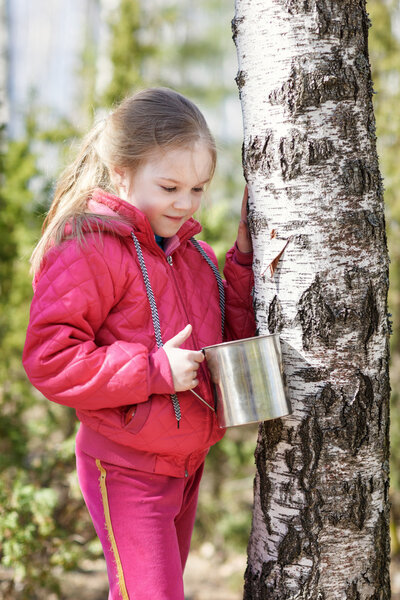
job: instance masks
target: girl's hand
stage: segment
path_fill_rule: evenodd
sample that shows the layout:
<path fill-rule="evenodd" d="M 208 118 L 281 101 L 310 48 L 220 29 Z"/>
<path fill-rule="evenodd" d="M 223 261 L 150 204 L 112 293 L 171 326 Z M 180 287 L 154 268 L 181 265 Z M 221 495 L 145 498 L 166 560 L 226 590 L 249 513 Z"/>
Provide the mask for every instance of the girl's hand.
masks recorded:
<path fill-rule="evenodd" d="M 253 251 L 252 243 L 248 227 L 247 217 L 248 188 L 246 184 L 244 191 L 242 202 L 241 213 L 241 219 L 239 225 L 237 239 L 237 244 L 239 251 L 245 253 L 249 253 Z"/>
<path fill-rule="evenodd" d="M 199 382 L 197 378 L 197 371 L 201 363 L 205 358 L 202 352 L 198 351 L 182 349 L 180 347 L 192 333 L 192 326 L 188 325 L 175 336 L 166 342 L 163 347 L 169 361 L 174 384 L 174 388 L 176 392 L 189 390 L 195 388 Z"/>

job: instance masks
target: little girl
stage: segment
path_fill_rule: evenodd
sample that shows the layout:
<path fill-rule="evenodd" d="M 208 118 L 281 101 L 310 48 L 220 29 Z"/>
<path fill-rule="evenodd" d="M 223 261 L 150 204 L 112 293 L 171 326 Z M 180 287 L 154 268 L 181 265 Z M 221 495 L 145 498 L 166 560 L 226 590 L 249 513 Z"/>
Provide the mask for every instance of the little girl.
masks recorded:
<path fill-rule="evenodd" d="M 202 228 L 192 215 L 199 209 L 205 186 L 211 181 L 216 161 L 215 142 L 200 111 L 190 100 L 167 88 L 145 90 L 127 99 L 86 137 L 76 160 L 63 172 L 45 223 L 44 233 L 32 256 L 35 288 L 23 359 L 30 380 L 49 400 L 75 408 L 81 425 L 76 440 L 77 471 L 82 492 L 105 554 L 110 586 L 109 599 L 156 600 L 184 600 L 182 575 L 189 549 L 204 461 L 210 446 L 222 438 L 224 431 L 217 426 L 211 380 L 200 348 L 227 340 L 254 336 L 255 326 L 251 295 L 253 285 L 251 243 L 246 224 L 246 190 L 243 199 L 242 217 L 235 246 L 227 253 L 223 284 L 219 275 L 215 255 L 208 245 L 193 238 Z"/>

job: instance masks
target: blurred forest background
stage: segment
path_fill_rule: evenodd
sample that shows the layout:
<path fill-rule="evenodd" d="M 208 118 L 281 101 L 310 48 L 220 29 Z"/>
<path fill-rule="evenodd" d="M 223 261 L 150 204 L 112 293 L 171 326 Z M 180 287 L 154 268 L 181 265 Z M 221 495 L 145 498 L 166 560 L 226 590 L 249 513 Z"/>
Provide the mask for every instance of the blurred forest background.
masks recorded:
<path fill-rule="evenodd" d="M 77 424 L 73 410 L 49 403 L 29 385 L 20 362 L 32 293 L 28 258 L 39 236 L 42 220 L 51 200 L 56 175 L 72 155 L 77 139 L 99 118 L 128 93 L 145 86 L 168 85 L 194 99 L 205 114 L 218 142 L 219 160 L 216 176 L 200 214 L 204 238 L 212 244 L 220 261 L 234 240 L 244 182 L 241 167 L 242 115 L 236 86 L 236 51 L 231 38 L 230 22 L 234 12 L 234 0 L 72 0 L 68 2 L 39 0 L 0 0 L 0 292 L 0 597 L 6 599 L 75 598 L 65 587 L 66 573 L 83 574 L 101 559 L 101 550 L 80 495 L 74 468 L 74 439 Z M 390 310 L 394 324 L 391 346 L 392 416 L 392 556 L 399 555 L 400 499 L 400 237 L 400 7 L 399 0 L 370 0 L 367 7 L 372 24 L 370 31 L 370 55 L 375 93 L 374 100 L 381 171 L 384 179 L 389 249 L 391 258 Z M 209 572 L 241 555 L 244 564 L 251 519 L 254 451 L 258 427 L 232 428 L 222 442 L 211 450 L 201 494 L 193 551 L 211 562 Z M 235 568 L 226 570 L 231 593 L 242 588 L 242 572 Z M 206 598 L 231 598 L 227 590 L 219 596 L 216 589 Z M 89 579 L 85 577 L 83 587 L 88 590 Z M 92 599 L 106 597 L 104 591 Z"/>

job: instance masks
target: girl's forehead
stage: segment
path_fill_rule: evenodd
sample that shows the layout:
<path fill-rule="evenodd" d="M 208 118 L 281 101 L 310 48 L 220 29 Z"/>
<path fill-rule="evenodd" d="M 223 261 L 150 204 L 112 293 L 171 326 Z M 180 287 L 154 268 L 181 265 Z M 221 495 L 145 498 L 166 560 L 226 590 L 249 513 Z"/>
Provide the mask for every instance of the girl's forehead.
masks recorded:
<path fill-rule="evenodd" d="M 153 175 L 163 178 L 176 179 L 179 177 L 184 179 L 193 177 L 202 181 L 207 181 L 210 177 L 212 169 L 212 157 L 210 149 L 203 143 L 198 143 L 192 146 L 184 148 L 171 149 L 166 151 L 156 151 L 150 158 L 147 164 Z"/>

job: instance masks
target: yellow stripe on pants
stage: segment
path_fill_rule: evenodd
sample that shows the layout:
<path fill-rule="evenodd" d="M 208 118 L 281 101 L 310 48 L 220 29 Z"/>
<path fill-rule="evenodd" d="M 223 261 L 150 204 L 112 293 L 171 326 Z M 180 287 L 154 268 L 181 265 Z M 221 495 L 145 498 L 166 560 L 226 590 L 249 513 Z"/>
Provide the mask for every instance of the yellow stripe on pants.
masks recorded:
<path fill-rule="evenodd" d="M 96 464 L 100 472 L 100 487 L 106 524 L 107 529 L 117 569 L 119 585 L 123 600 L 129 600 L 129 598 L 125 583 L 122 566 L 115 539 L 111 521 L 108 499 L 106 484 L 106 472 L 99 459 L 96 459 Z"/>

